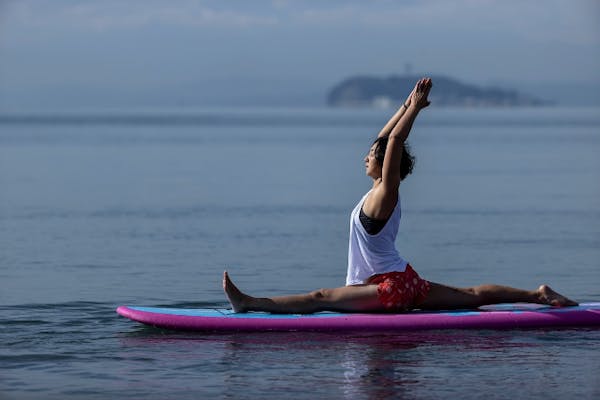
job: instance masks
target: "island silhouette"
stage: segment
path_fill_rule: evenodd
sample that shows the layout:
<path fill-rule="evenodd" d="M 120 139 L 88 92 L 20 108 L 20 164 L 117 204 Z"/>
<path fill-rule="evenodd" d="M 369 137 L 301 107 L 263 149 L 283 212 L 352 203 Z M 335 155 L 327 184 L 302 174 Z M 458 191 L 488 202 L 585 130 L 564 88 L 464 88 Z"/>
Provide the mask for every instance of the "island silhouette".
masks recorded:
<path fill-rule="evenodd" d="M 358 76 L 349 77 L 331 88 L 327 95 L 327 105 L 334 107 L 365 107 L 386 108 L 395 107 L 405 99 L 421 76 L 413 75 L 393 75 L 388 77 Z M 434 89 L 431 93 L 430 100 L 438 106 L 469 106 L 473 107 L 524 106 L 540 106 L 551 105 L 551 102 L 521 93 L 513 89 L 490 87 L 485 87 L 464 83 L 456 79 L 444 76 L 431 76 L 434 83 Z"/>

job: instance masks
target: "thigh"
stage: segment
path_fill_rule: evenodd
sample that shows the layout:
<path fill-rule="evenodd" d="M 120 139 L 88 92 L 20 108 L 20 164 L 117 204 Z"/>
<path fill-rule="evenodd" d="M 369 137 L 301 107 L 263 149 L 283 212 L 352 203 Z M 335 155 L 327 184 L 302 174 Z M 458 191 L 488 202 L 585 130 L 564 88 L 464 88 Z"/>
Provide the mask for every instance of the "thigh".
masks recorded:
<path fill-rule="evenodd" d="M 341 311 L 353 312 L 376 311 L 381 311 L 385 309 L 378 298 L 377 289 L 377 285 L 371 284 L 365 285 L 348 286 L 331 289 L 321 289 L 323 305 L 328 308 Z"/>
<path fill-rule="evenodd" d="M 458 288 L 444 285 L 432 282 L 429 282 L 430 288 L 426 298 L 417 308 L 428 310 L 441 310 L 467 308 L 474 308 L 481 305 L 479 298 L 470 288 Z"/>

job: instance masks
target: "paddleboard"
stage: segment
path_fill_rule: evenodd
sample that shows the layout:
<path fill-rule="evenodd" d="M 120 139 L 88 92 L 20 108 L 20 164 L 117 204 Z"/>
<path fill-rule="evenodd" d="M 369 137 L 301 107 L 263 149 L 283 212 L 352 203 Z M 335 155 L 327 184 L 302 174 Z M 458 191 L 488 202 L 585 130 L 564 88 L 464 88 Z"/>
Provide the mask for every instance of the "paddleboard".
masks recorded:
<path fill-rule="evenodd" d="M 530 304 L 505 304 L 482 307 L 476 310 L 427 312 L 423 311 L 415 311 L 398 314 L 382 314 L 322 312 L 311 314 L 273 314 L 260 312 L 236 313 L 228 309 L 191 309 L 121 306 L 115 311 L 122 316 L 141 323 L 165 329 L 196 331 L 255 331 L 405 331 L 443 329 L 505 329 L 600 326 L 600 303 L 585 303 L 578 306 L 560 308 Z"/>

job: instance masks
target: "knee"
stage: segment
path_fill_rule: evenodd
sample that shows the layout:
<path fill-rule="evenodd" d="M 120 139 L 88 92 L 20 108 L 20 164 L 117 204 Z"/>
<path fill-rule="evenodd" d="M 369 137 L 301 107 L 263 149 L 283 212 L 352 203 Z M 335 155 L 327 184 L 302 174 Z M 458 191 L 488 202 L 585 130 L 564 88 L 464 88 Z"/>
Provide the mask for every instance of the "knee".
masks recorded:
<path fill-rule="evenodd" d="M 485 301 L 488 296 L 490 289 L 491 285 L 481 285 L 473 287 L 472 287 L 465 289 L 469 294 L 473 296 L 482 301 Z"/>
<path fill-rule="evenodd" d="M 325 301 L 331 297 L 331 290 L 329 289 L 319 289 L 310 293 L 310 299 L 316 302 L 321 302 Z"/>

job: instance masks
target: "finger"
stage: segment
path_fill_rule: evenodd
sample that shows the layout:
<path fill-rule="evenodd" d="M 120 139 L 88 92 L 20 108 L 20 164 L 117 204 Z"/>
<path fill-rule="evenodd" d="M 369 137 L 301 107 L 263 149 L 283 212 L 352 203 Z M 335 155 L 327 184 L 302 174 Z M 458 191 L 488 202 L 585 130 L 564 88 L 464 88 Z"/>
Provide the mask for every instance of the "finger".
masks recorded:
<path fill-rule="evenodd" d="M 428 80 L 424 85 L 426 93 L 427 92 L 429 92 L 432 86 L 431 80 Z"/>

